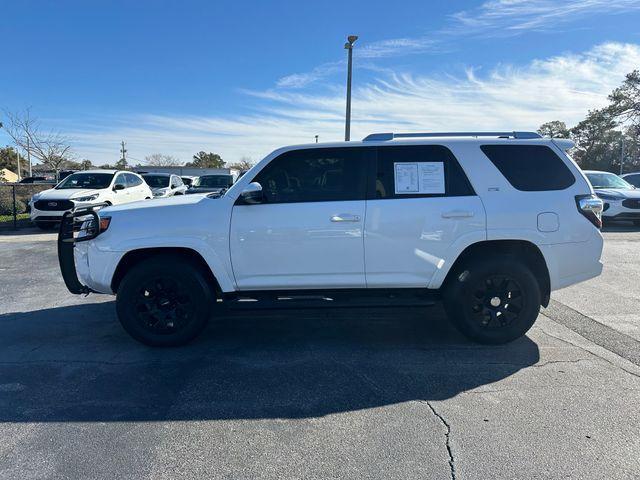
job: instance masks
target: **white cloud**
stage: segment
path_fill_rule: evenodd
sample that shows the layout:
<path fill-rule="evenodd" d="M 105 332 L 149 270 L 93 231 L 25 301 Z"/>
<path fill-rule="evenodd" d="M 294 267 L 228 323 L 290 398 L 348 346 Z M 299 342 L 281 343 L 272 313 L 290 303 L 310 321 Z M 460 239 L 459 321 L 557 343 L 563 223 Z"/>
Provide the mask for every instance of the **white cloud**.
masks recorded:
<path fill-rule="evenodd" d="M 283 88 L 303 88 L 311 83 L 324 78 L 339 71 L 344 71 L 344 61 L 334 62 L 326 63 L 315 68 L 309 72 L 303 73 L 297 73 L 285 76 L 279 79 L 276 83 L 277 86 Z"/>
<path fill-rule="evenodd" d="M 640 9 L 640 1 L 636 0 L 492 0 L 484 2 L 480 7 L 453 14 L 454 24 L 447 30 L 451 33 L 462 34 L 471 34 L 478 33 L 500 35 L 514 35 L 530 30 L 548 30 L 556 27 L 560 24 L 577 20 L 587 15 L 617 14 L 634 10 Z"/>
<path fill-rule="evenodd" d="M 483 38 L 516 36 L 531 31 L 558 31 L 561 25 L 580 20 L 586 16 L 601 15 L 613 15 L 640 10 L 640 0 L 488 0 L 476 8 L 460 11 L 450 15 L 448 24 L 432 33 L 412 38 L 406 37 L 360 43 L 356 49 L 357 58 L 373 61 L 380 58 L 395 57 L 431 52 L 443 52 L 455 49 L 456 41 L 465 38 L 482 35 Z M 344 60 L 321 65 L 308 72 L 296 73 L 283 77 L 276 82 L 277 87 L 285 89 L 289 88 L 300 89 L 344 70 Z M 367 63 L 366 68 L 374 70 L 378 68 L 375 64 Z"/>
<path fill-rule="evenodd" d="M 640 46 L 632 44 L 606 43 L 582 53 L 569 53 L 545 59 L 535 60 L 524 66 L 500 65 L 485 73 L 483 69 L 470 67 L 460 75 L 419 76 L 408 73 L 382 74 L 375 80 L 354 89 L 352 131 L 354 140 L 376 131 L 491 130 L 495 129 L 516 130 L 536 129 L 542 122 L 558 119 L 574 125 L 591 109 L 605 106 L 610 91 L 621 83 L 625 75 L 640 64 Z M 317 133 L 322 141 L 341 141 L 344 125 L 344 96 L 341 88 L 329 88 L 322 94 L 294 91 L 271 90 L 260 92 L 247 92 L 254 100 L 257 113 L 243 116 L 220 117 L 143 115 L 124 119 L 109 119 L 108 124 L 79 128 L 68 133 L 77 139 L 77 152 L 100 163 L 116 161 L 120 139 L 126 139 L 131 157 L 141 159 L 153 152 L 171 154 L 186 162 L 198 150 L 216 151 L 230 162 L 247 155 L 257 160 L 273 149 L 286 144 L 311 142 Z"/>

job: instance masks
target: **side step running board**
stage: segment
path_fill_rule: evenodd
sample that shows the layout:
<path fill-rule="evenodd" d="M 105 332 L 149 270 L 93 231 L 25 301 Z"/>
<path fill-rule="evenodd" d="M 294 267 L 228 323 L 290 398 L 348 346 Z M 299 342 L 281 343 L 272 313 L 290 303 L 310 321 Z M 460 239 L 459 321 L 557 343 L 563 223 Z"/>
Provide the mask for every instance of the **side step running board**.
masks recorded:
<path fill-rule="evenodd" d="M 332 308 L 343 308 L 417 306 L 432 306 L 440 300 L 440 295 L 438 291 L 430 291 L 423 289 L 350 289 L 348 290 L 318 291 L 255 291 L 239 292 L 224 296 L 219 305 L 232 310 L 285 309 Z"/>

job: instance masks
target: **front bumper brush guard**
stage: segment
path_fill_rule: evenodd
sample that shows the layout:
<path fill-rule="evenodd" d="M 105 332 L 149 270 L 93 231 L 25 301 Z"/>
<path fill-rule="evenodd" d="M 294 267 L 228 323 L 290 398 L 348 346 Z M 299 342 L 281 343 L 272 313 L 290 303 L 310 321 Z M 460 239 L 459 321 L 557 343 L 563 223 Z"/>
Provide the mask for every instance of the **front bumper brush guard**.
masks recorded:
<path fill-rule="evenodd" d="M 80 282 L 77 275 L 74 258 L 74 251 L 75 243 L 90 240 L 96 237 L 100 234 L 100 220 L 96 210 L 109 205 L 104 203 L 85 207 L 81 207 L 67 212 L 63 215 L 58 236 L 58 257 L 61 273 L 66 286 L 69 291 L 74 294 L 88 294 L 94 291 Z"/>

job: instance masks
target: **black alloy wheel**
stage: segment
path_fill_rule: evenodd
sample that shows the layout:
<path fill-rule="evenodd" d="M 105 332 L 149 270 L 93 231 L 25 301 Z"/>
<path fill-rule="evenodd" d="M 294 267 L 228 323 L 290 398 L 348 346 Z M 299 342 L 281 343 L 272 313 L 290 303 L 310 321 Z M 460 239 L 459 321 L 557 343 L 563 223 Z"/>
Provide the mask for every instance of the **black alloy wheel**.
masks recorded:
<path fill-rule="evenodd" d="M 116 307 L 119 319 L 124 329 L 135 339 L 147 345 L 164 347 L 184 345 L 199 335 L 207 324 L 215 303 L 215 293 L 205 274 L 204 267 L 194 263 L 191 259 L 176 255 L 167 254 L 151 257 L 133 266 L 125 275 L 117 289 Z"/>
<path fill-rule="evenodd" d="M 448 315 L 460 332 L 471 340 L 486 344 L 501 344 L 510 342 L 524 335 L 531 327 L 538 316 L 541 305 L 541 292 L 538 280 L 527 265 L 514 256 L 497 256 L 472 260 L 453 274 L 451 280 L 445 287 L 443 294 L 444 305 Z"/>
<path fill-rule="evenodd" d="M 157 334 L 172 334 L 178 332 L 192 321 L 195 310 L 195 298 L 181 285 L 172 278 L 167 276 L 161 276 L 147 280 L 139 290 L 135 305 L 139 321 L 144 329 Z"/>
<path fill-rule="evenodd" d="M 472 308 L 474 314 L 481 327 L 491 329 L 504 327 L 517 320 L 519 314 L 523 308 L 523 299 L 522 290 L 516 280 L 506 275 L 493 275 L 478 282 L 474 289 Z"/>

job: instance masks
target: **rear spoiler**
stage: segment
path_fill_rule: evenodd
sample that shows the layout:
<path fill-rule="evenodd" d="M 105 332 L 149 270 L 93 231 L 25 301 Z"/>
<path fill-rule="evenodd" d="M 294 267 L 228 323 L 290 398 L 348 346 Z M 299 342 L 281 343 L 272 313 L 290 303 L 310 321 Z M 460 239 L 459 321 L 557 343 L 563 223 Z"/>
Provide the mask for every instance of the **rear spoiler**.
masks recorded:
<path fill-rule="evenodd" d="M 575 147 L 575 142 L 569 139 L 559 138 L 552 138 L 551 141 L 560 149 L 565 152 Z"/>

